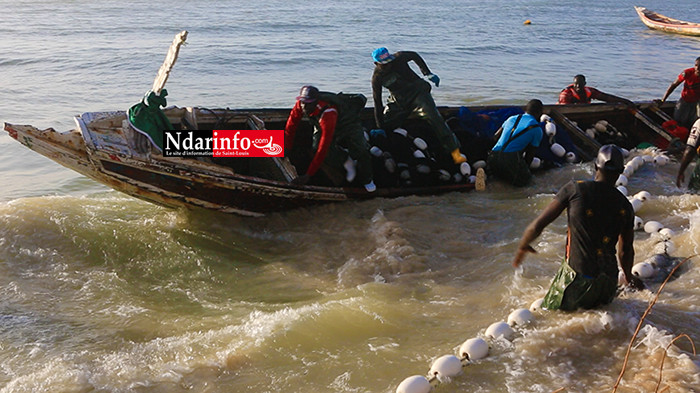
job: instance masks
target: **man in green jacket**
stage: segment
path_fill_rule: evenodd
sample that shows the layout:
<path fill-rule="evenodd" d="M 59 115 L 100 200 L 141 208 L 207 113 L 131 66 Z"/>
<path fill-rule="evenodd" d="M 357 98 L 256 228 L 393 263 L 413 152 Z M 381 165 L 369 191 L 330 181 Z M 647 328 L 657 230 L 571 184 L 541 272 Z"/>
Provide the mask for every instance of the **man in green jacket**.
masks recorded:
<path fill-rule="evenodd" d="M 460 144 L 455 135 L 449 128 L 440 114 L 432 97 L 430 84 L 420 77 L 410 68 L 408 63 L 412 61 L 417 65 L 426 78 L 439 87 L 440 78 L 431 72 L 425 62 L 418 53 L 410 51 L 401 51 L 391 54 L 384 46 L 373 51 L 372 56 L 375 63 L 375 67 L 372 78 L 372 88 L 376 126 L 380 129 L 387 129 L 391 130 L 401 127 L 405 119 L 413 113 L 426 120 L 432 128 L 445 152 L 451 156 L 455 164 L 466 162 L 466 158 L 459 150 Z M 385 108 L 382 102 L 382 87 L 388 88 L 390 95 Z"/>

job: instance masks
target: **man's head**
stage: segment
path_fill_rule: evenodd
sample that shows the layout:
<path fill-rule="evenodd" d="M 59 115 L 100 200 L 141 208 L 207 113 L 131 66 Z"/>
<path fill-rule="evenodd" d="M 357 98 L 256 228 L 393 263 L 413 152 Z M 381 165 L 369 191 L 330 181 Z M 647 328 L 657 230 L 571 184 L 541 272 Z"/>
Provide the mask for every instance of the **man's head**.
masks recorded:
<path fill-rule="evenodd" d="M 579 74 L 574 77 L 573 83 L 574 87 L 577 90 L 582 90 L 586 85 L 586 79 L 584 75 L 580 74 Z"/>
<path fill-rule="evenodd" d="M 306 85 L 301 88 L 299 95 L 295 98 L 301 103 L 302 109 L 307 115 L 313 112 L 313 108 L 315 107 L 320 95 L 319 90 L 315 87 L 310 85 Z"/>
<path fill-rule="evenodd" d="M 543 103 L 538 99 L 532 99 L 526 104 L 525 111 L 527 113 L 539 120 L 542 114 L 543 110 Z"/>
<path fill-rule="evenodd" d="M 601 147 L 596 158 L 595 163 L 596 171 L 602 174 L 607 178 L 616 181 L 619 174 L 623 172 L 624 166 L 624 161 L 622 152 L 618 146 L 612 144 L 608 144 Z"/>
<path fill-rule="evenodd" d="M 700 75 L 700 57 L 697 57 L 694 64 L 695 73 L 699 75 Z"/>
<path fill-rule="evenodd" d="M 376 49 L 372 52 L 372 57 L 375 63 L 382 64 L 386 64 L 392 61 L 395 57 L 390 53 L 389 53 L 387 48 L 385 47 L 381 47 Z"/>

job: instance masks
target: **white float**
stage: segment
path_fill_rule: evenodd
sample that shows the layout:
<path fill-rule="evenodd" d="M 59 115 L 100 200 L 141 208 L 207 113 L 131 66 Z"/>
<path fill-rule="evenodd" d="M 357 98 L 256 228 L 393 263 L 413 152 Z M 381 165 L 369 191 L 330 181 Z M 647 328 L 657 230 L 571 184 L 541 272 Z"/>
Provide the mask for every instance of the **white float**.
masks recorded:
<path fill-rule="evenodd" d="M 645 164 L 646 163 L 652 163 L 654 161 L 654 157 L 651 157 L 653 156 L 646 154 L 648 155 L 645 155 L 641 156 Z"/>
<path fill-rule="evenodd" d="M 648 221 L 644 224 L 644 228 L 645 232 L 650 233 L 656 233 L 660 231 L 660 230 L 664 228 L 663 224 L 657 221 Z"/>
<path fill-rule="evenodd" d="M 451 178 L 451 174 L 447 171 L 443 169 L 440 169 L 438 175 L 439 179 L 442 181 L 449 181 Z"/>
<path fill-rule="evenodd" d="M 552 118 L 550 116 L 546 114 L 542 114 L 540 118 L 540 122 L 543 122 L 552 121 Z"/>
<path fill-rule="evenodd" d="M 427 147 L 427 143 L 421 138 L 418 137 L 414 139 L 413 142 L 416 147 L 421 150 L 426 150 L 428 146 Z"/>
<path fill-rule="evenodd" d="M 459 351 L 459 355 L 466 358 L 471 361 L 478 360 L 484 358 L 488 355 L 489 351 L 489 346 L 487 342 L 481 338 L 473 338 L 467 340 L 460 346 Z"/>
<path fill-rule="evenodd" d="M 556 143 L 555 143 L 551 145 L 550 149 L 554 155 L 555 154 L 558 157 L 564 157 L 566 153 L 566 150 L 560 144 Z"/>
<path fill-rule="evenodd" d="M 556 135 L 556 131 L 557 131 L 556 125 L 552 122 L 547 122 L 545 125 L 545 134 L 546 132 L 547 136 L 552 137 Z"/>
<path fill-rule="evenodd" d="M 626 186 L 628 183 L 628 179 L 624 174 L 620 174 L 618 178 L 615 185 L 618 186 Z"/>
<path fill-rule="evenodd" d="M 575 153 L 573 152 L 567 152 L 565 156 L 566 156 L 566 161 L 570 163 L 573 163 L 577 161 L 577 157 Z"/>
<path fill-rule="evenodd" d="M 622 174 L 628 178 L 632 176 L 633 175 L 635 170 L 632 165 L 626 165 L 623 170 Z"/>
<path fill-rule="evenodd" d="M 540 311 L 542 308 L 542 304 L 544 300 L 544 298 L 540 298 L 532 302 L 529 308 L 532 311 Z"/>
<path fill-rule="evenodd" d="M 641 208 L 643 204 L 643 201 L 639 199 L 635 198 L 632 198 L 630 201 L 631 204 L 635 213 L 639 211 Z"/>
<path fill-rule="evenodd" d="M 517 309 L 510 313 L 507 320 L 508 325 L 513 326 L 522 326 L 528 324 L 534 320 L 534 315 L 527 309 L 523 308 L 521 309 Z"/>
<path fill-rule="evenodd" d="M 616 187 L 620 193 L 621 193 L 625 196 L 629 195 L 628 194 L 628 191 L 626 187 L 622 185 L 620 185 Z"/>
<path fill-rule="evenodd" d="M 394 129 L 393 132 L 403 136 L 403 137 L 407 137 L 408 135 L 408 131 L 402 128 L 396 128 L 398 129 Z"/>
<path fill-rule="evenodd" d="M 470 165 L 466 162 L 464 162 L 460 164 L 460 173 L 464 176 L 469 176 L 471 173 L 471 169 Z"/>
<path fill-rule="evenodd" d="M 477 160 L 479 161 L 474 162 L 472 166 L 474 169 L 485 168 L 487 164 L 486 161 L 482 160 Z"/>
<path fill-rule="evenodd" d="M 530 165 L 531 170 L 532 169 L 536 169 L 540 167 L 541 163 L 541 162 L 540 158 L 536 157 L 533 157 L 533 159 Z"/>
<path fill-rule="evenodd" d="M 637 230 L 643 230 L 644 228 L 644 223 L 643 219 L 638 216 L 635 216 L 634 223 L 634 229 Z"/>
<path fill-rule="evenodd" d="M 651 198 L 651 194 L 649 192 L 645 191 L 641 191 L 634 195 L 635 200 L 636 199 L 638 199 L 644 202 L 645 202 Z"/>
<path fill-rule="evenodd" d="M 432 389 L 430 383 L 426 377 L 419 375 L 414 375 L 403 380 L 398 386 L 395 393 L 429 393 Z"/>
<path fill-rule="evenodd" d="M 440 377 L 452 377 L 456 376 L 462 372 L 462 365 L 460 359 L 453 355 L 444 355 L 434 361 L 429 372 L 430 376 L 436 375 Z"/>
<path fill-rule="evenodd" d="M 585 130 L 586 135 L 592 139 L 595 139 L 596 135 L 596 131 L 595 128 L 589 128 Z"/>
<path fill-rule="evenodd" d="M 413 156 L 416 158 L 424 158 L 426 157 L 422 150 L 416 150 L 413 152 Z"/>
<path fill-rule="evenodd" d="M 452 177 L 454 182 L 457 183 L 461 183 L 464 178 L 460 173 L 454 173 Z M 474 178 L 476 178 L 475 175 Z"/>
<path fill-rule="evenodd" d="M 635 166 L 635 170 L 639 169 L 645 162 L 643 158 L 639 156 L 637 156 L 633 158 L 632 161 Z"/>
<path fill-rule="evenodd" d="M 637 277 L 643 279 L 652 277 L 655 274 L 656 270 L 650 263 L 645 262 L 641 262 L 636 264 L 632 267 L 632 274 Z"/>
<path fill-rule="evenodd" d="M 664 228 L 660 230 L 659 233 L 666 241 L 675 235 L 674 231 L 669 228 Z"/>
<path fill-rule="evenodd" d="M 594 124 L 594 126 L 595 130 L 602 133 L 603 132 L 607 132 L 607 127 L 609 123 L 608 122 L 604 120 L 601 120 Z"/>
<path fill-rule="evenodd" d="M 675 252 L 676 248 L 675 244 L 671 241 L 670 240 L 666 240 L 658 243 L 654 246 L 654 252 L 658 254 L 671 254 Z"/>
<path fill-rule="evenodd" d="M 396 163 L 393 158 L 392 159 L 390 155 L 386 156 L 385 155 L 384 165 L 387 170 L 389 173 L 393 173 L 396 171 L 397 167 Z"/>
<path fill-rule="evenodd" d="M 472 184 L 476 182 L 476 176 L 474 175 L 472 175 L 468 177 L 468 178 L 469 183 L 473 183 Z"/>
<path fill-rule="evenodd" d="M 370 153 L 374 156 L 376 157 L 380 157 L 383 153 L 383 152 L 380 148 L 376 146 L 372 146 L 370 149 Z"/>
<path fill-rule="evenodd" d="M 669 161 L 669 157 L 664 155 L 659 155 L 654 158 L 654 163 L 657 165 L 662 166 L 666 165 Z"/>
<path fill-rule="evenodd" d="M 490 325 L 486 330 L 485 335 L 490 338 L 494 338 L 503 337 L 509 340 L 513 339 L 514 332 L 512 328 L 505 322 L 497 322 Z"/>
<path fill-rule="evenodd" d="M 630 153 L 629 150 L 628 150 L 624 148 L 620 148 L 620 149 L 622 153 L 625 158 L 629 156 Z"/>
<path fill-rule="evenodd" d="M 416 171 L 419 173 L 424 174 L 428 174 L 431 172 L 431 168 L 427 165 L 421 164 L 416 166 Z"/>
<path fill-rule="evenodd" d="M 651 257 L 644 262 L 646 262 L 650 264 L 655 268 L 657 268 L 661 265 L 666 265 L 666 257 L 662 255 L 658 254 L 656 254 Z"/>

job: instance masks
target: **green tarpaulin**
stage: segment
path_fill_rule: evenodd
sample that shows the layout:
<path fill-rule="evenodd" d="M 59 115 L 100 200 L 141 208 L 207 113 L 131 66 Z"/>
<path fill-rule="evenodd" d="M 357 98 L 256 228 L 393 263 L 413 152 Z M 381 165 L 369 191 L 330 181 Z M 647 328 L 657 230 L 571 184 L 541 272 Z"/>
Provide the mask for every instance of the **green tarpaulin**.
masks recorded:
<path fill-rule="evenodd" d="M 150 91 L 140 103 L 136 104 L 129 109 L 127 114 L 130 125 L 137 131 L 144 135 L 162 152 L 163 148 L 163 131 L 174 129 L 168 118 L 163 113 L 160 108 L 167 105 L 166 97 L 167 93 L 167 89 L 162 89 L 160 95 Z"/>

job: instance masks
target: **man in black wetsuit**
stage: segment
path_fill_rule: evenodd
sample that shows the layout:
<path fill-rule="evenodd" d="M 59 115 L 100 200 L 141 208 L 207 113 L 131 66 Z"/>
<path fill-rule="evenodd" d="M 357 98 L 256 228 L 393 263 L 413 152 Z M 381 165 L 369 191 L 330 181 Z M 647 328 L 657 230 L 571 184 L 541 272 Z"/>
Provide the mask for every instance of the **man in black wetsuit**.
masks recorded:
<path fill-rule="evenodd" d="M 628 199 L 615 188 L 615 183 L 623 168 L 623 155 L 616 145 L 604 145 L 600 149 L 595 162 L 596 172 L 594 181 L 571 181 L 559 190 L 555 198 L 527 228 L 524 233 L 513 261 L 515 267 L 519 266 L 527 254 L 536 252 L 530 245 L 541 233 L 547 225 L 554 221 L 566 208 L 568 215 L 568 231 L 566 251 L 566 258 L 558 272 L 544 300 L 542 307 L 548 309 L 575 310 L 580 307 L 587 309 L 610 303 L 616 294 L 619 273 L 615 247 L 619 241 L 617 256 L 627 283 L 632 289 L 644 289 L 644 284 L 631 273 L 634 258 L 633 233 L 634 211 Z"/>
<path fill-rule="evenodd" d="M 421 78 L 409 67 L 408 62 L 413 61 L 419 68 L 423 75 L 438 87 L 440 81 L 439 77 L 431 72 L 425 62 L 418 53 L 410 51 L 401 51 L 391 54 L 386 48 L 382 47 L 373 51 L 372 55 L 375 62 L 375 68 L 372 77 L 372 87 L 376 127 L 391 130 L 401 127 L 404 120 L 413 113 L 426 120 L 434 131 L 442 147 L 452 158 L 455 164 L 466 162 L 466 158 L 459 150 L 460 146 L 459 142 L 454 134 L 449 128 L 440 114 L 432 97 L 430 84 Z M 388 88 L 390 95 L 385 109 L 382 102 L 382 87 Z"/>

